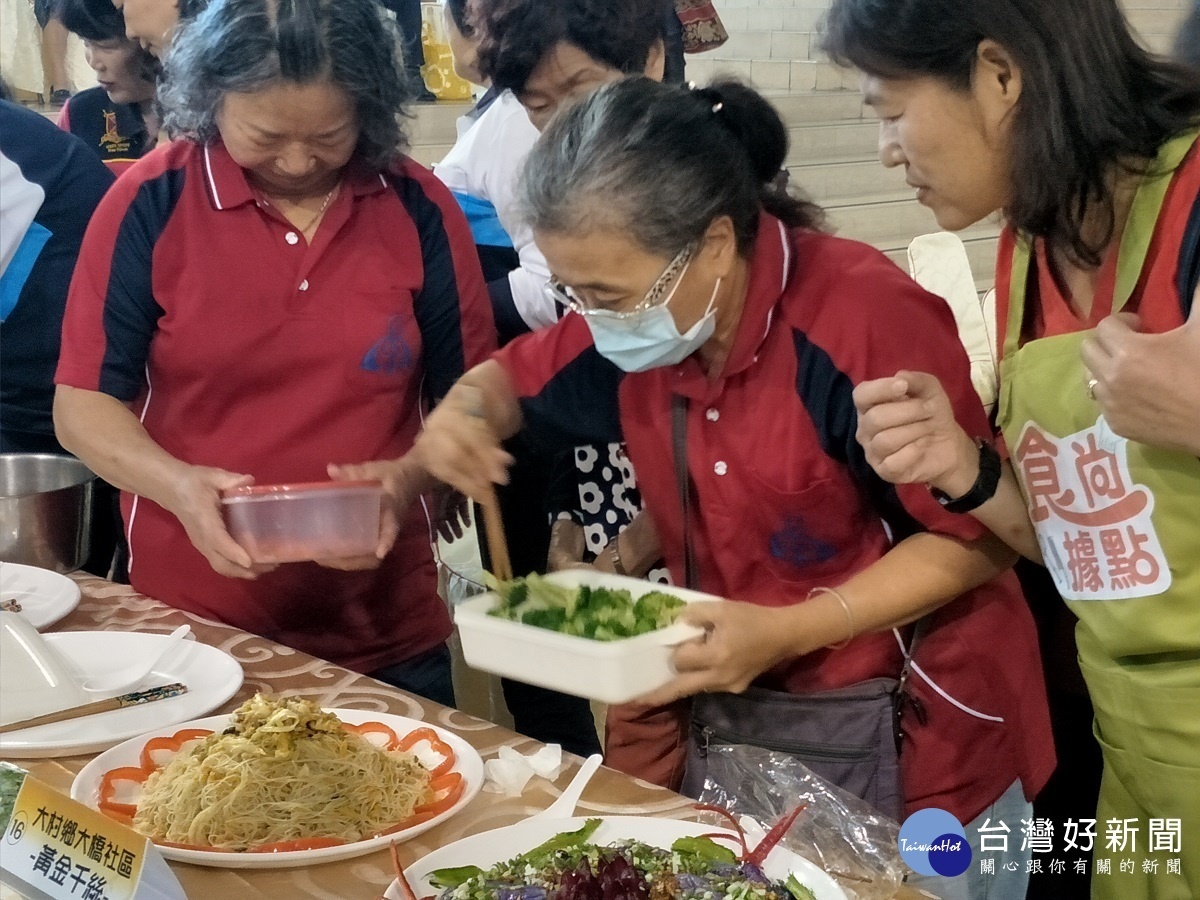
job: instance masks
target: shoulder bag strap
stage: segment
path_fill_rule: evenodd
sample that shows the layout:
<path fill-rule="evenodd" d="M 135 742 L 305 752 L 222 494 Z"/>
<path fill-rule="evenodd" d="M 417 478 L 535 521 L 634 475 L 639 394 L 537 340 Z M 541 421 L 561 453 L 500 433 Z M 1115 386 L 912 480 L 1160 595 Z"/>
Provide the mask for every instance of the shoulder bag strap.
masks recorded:
<path fill-rule="evenodd" d="M 682 395 L 672 394 L 672 431 L 673 451 L 677 488 L 681 505 L 685 563 L 685 588 L 698 591 L 700 579 L 692 532 L 691 499 L 692 490 L 687 464 L 687 427 L 688 399 Z"/>

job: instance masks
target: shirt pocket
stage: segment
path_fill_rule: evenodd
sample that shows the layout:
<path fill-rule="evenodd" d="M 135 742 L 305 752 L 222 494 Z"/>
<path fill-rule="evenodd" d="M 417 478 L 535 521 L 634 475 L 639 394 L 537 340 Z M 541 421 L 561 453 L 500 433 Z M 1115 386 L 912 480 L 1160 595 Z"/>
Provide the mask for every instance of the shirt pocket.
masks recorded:
<path fill-rule="evenodd" d="M 345 305 L 341 317 L 345 372 L 350 386 L 361 391 L 391 391 L 402 389 L 422 375 L 422 346 L 420 329 L 414 315 L 411 295 L 407 290 L 397 289 L 390 291 L 373 291 L 359 293 L 355 301 Z"/>
<path fill-rule="evenodd" d="M 747 534 L 758 557 L 771 575 L 783 582 L 799 585 L 813 585 L 836 581 L 832 576 L 851 573 L 865 545 L 863 523 L 858 515 L 859 499 L 829 478 L 819 480 L 800 490 L 784 491 L 770 485 L 752 472 L 748 485 L 749 514 L 746 518 Z"/>

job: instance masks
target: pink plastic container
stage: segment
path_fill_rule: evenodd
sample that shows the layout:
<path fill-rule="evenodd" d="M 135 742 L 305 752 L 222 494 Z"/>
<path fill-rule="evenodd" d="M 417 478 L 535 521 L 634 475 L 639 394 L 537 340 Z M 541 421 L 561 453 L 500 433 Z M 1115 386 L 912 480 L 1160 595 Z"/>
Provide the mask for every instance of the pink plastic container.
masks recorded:
<path fill-rule="evenodd" d="M 282 563 L 373 555 L 378 544 L 383 490 L 380 482 L 333 482 L 287 485 L 256 485 L 223 492 L 222 504 L 225 522 L 233 539 L 248 552 L 255 563 Z"/>

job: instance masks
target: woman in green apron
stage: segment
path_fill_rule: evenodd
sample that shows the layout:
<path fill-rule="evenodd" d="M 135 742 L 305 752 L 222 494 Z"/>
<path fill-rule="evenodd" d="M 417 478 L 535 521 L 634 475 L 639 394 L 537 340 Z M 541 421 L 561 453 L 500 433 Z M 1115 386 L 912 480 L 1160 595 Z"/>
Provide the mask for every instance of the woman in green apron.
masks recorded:
<path fill-rule="evenodd" d="M 1177 385 L 1160 392 L 1158 421 L 1130 412 L 1130 372 L 1175 366 L 1194 383 L 1200 364 L 1200 313 L 1192 314 L 1200 233 L 1200 74 L 1149 55 L 1134 39 L 1115 0 L 834 0 L 825 43 L 833 58 L 860 68 L 865 99 L 881 117 L 880 159 L 888 166 L 905 166 L 908 182 L 946 230 L 960 230 L 1001 211 L 1005 219 L 997 265 L 1001 398 L 996 417 L 1007 458 L 999 467 L 993 447 L 972 442 L 954 423 L 940 385 L 928 374 L 904 372 L 856 390 L 860 438 L 877 473 L 896 483 L 927 483 L 951 509 L 974 515 L 1023 554 L 1045 564 L 1078 621 L 1079 659 L 1096 709 L 1094 730 L 1106 761 L 1094 829 L 1093 898 L 1192 900 L 1200 896 L 1200 458 L 1200 396 Z M 1091 829 L 1054 822 L 1056 850 Z"/>

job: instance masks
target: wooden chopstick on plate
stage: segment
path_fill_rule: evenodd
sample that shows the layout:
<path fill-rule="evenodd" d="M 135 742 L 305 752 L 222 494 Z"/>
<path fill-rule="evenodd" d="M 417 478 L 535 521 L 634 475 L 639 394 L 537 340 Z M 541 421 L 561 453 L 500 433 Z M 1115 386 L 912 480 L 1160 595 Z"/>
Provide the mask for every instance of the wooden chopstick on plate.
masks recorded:
<path fill-rule="evenodd" d="M 182 683 L 174 683 L 106 699 L 100 700 L 36 717 L 0 726 L 0 735 L 23 729 L 66 721 L 143 704 L 182 695 L 188 691 L 187 685 Z"/>
<path fill-rule="evenodd" d="M 492 573 L 501 582 L 512 581 L 513 573 L 497 497 L 494 490 L 481 503 L 484 518 L 485 534 L 489 551 Z"/>

